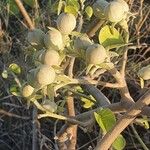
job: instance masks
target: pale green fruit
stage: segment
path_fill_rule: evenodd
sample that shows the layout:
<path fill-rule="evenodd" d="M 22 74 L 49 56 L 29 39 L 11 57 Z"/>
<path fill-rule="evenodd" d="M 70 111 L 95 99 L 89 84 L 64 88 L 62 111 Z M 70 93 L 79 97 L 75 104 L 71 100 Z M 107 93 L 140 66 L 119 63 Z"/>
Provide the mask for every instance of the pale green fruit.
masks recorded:
<path fill-rule="evenodd" d="M 54 82 L 56 75 L 55 70 L 51 67 L 47 65 L 43 65 L 39 67 L 38 70 L 37 74 L 36 75 L 36 79 L 38 83 L 42 86 L 48 85 Z"/>
<path fill-rule="evenodd" d="M 42 105 L 44 108 L 51 112 L 55 112 L 57 109 L 57 104 L 54 102 L 47 99 L 45 100 L 44 101 Z"/>
<path fill-rule="evenodd" d="M 129 11 L 129 5 L 123 0 L 114 0 L 117 2 L 121 3 L 122 7 L 123 5 L 124 11 L 124 15 L 123 19 L 126 19 L 128 17 Z"/>
<path fill-rule="evenodd" d="M 127 3 L 123 0 L 114 0 L 117 2 L 121 3 L 123 7 L 125 12 L 129 12 L 129 7 Z"/>
<path fill-rule="evenodd" d="M 28 97 L 32 95 L 34 90 L 34 88 L 32 86 L 28 85 L 27 85 L 23 87 L 22 92 L 23 97 Z"/>
<path fill-rule="evenodd" d="M 48 47 L 48 49 L 51 48 L 58 49 L 59 50 L 63 49 L 63 41 L 62 36 L 60 32 L 61 31 L 59 31 L 56 29 L 51 29 L 53 30 L 49 30 L 45 36 L 44 39 L 44 43 L 47 49 Z"/>
<path fill-rule="evenodd" d="M 89 46 L 86 51 L 86 62 L 88 65 L 91 64 L 97 65 L 103 63 L 107 57 L 107 53 L 105 49 L 102 45 L 98 44 L 94 44 L 90 46 Z"/>
<path fill-rule="evenodd" d="M 145 67 L 143 67 L 143 68 L 139 70 L 138 75 L 140 77 L 145 80 L 149 80 L 150 78 L 150 65 L 149 65 Z"/>
<path fill-rule="evenodd" d="M 124 9 L 123 5 L 119 2 L 113 1 L 109 3 L 109 4 L 105 9 L 105 15 L 108 21 L 109 20 L 111 22 L 116 23 L 120 22 L 123 18 L 124 19 L 125 12 Z"/>
<path fill-rule="evenodd" d="M 52 65 L 58 66 L 59 64 L 60 57 L 58 52 L 54 50 L 48 50 L 43 52 L 41 57 L 39 58 L 42 63 L 49 66 L 54 66 Z"/>
<path fill-rule="evenodd" d="M 42 30 L 38 29 L 34 29 L 34 30 L 28 32 L 27 39 L 28 42 L 33 46 L 38 49 L 40 49 L 44 47 L 44 38 L 45 34 Z"/>
<path fill-rule="evenodd" d="M 95 16 L 99 18 L 105 18 L 104 11 L 105 7 L 109 4 L 106 0 L 97 0 L 93 5 L 93 11 Z"/>
<path fill-rule="evenodd" d="M 74 15 L 69 13 L 62 13 L 58 16 L 57 21 L 57 27 L 62 34 L 69 34 L 75 29 L 76 25 L 76 19 Z"/>
<path fill-rule="evenodd" d="M 91 44 L 92 46 L 92 41 L 90 40 L 86 34 L 85 34 L 81 36 L 76 39 L 75 38 L 74 44 L 74 48 L 77 50 L 82 50 L 80 49 L 86 50 Z"/>

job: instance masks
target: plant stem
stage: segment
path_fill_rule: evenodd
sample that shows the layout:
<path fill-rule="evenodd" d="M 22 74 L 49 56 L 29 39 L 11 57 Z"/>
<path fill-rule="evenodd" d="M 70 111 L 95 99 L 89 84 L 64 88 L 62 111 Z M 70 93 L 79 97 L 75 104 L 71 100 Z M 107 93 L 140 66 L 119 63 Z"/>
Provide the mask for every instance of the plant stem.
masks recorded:
<path fill-rule="evenodd" d="M 139 142 L 144 150 L 149 150 L 149 148 L 147 148 L 147 147 L 143 141 L 142 140 L 135 128 L 133 124 L 131 126 L 132 130 L 136 137 Z"/>
<path fill-rule="evenodd" d="M 30 29 L 33 30 L 35 28 L 32 22 L 30 17 L 29 16 L 22 3 L 20 0 L 15 0 L 16 3 L 18 7 L 26 21 Z"/>

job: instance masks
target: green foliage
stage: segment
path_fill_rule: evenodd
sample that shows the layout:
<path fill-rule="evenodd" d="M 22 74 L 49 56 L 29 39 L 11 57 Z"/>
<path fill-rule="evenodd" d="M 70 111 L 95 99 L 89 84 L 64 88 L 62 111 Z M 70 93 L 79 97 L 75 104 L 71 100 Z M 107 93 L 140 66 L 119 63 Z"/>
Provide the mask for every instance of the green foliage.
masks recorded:
<path fill-rule="evenodd" d="M 7 70 L 3 70 L 2 74 L 1 74 L 4 79 L 7 79 L 8 77 L 8 71 Z"/>
<path fill-rule="evenodd" d="M 81 101 L 84 103 L 83 106 L 83 107 L 87 109 L 92 107 L 92 105 L 93 107 L 95 103 L 93 102 L 95 101 L 96 103 L 96 100 L 90 95 L 89 97 L 90 99 L 83 97 L 81 97 Z M 93 101 L 89 100 L 92 99 Z"/>
<path fill-rule="evenodd" d="M 21 69 L 20 66 L 14 63 L 10 64 L 9 67 L 10 71 L 11 71 L 16 74 L 20 74 L 21 73 Z"/>
<path fill-rule="evenodd" d="M 112 147 L 116 150 L 123 150 L 126 144 L 126 142 L 123 136 L 121 135 L 120 134 L 114 142 L 113 141 Z"/>
<path fill-rule="evenodd" d="M 91 6 L 87 6 L 85 9 L 86 14 L 88 18 L 91 18 L 93 14 L 93 10 Z"/>
<path fill-rule="evenodd" d="M 99 40 L 100 44 L 101 44 L 105 47 L 107 47 L 116 48 L 116 47 L 124 45 L 125 43 L 122 37 L 119 32 L 118 30 L 113 27 L 107 25 L 105 26 L 100 30 L 99 35 Z"/>
<path fill-rule="evenodd" d="M 18 86 L 15 84 L 13 85 L 11 85 L 10 88 L 10 93 L 15 96 L 20 96 L 21 94 L 20 95 L 20 90 Z"/>
<path fill-rule="evenodd" d="M 76 8 L 74 6 L 68 5 L 66 7 L 65 5 L 64 12 L 73 14 L 73 15 L 77 17 L 78 13 L 78 9 L 77 11 Z"/>
<path fill-rule="evenodd" d="M 113 113 L 110 109 L 106 108 L 107 109 L 102 109 L 96 112 L 94 112 L 94 115 L 96 120 L 98 124 L 102 130 L 102 131 L 105 135 L 109 130 L 111 130 L 114 125 L 115 125 L 116 121 L 115 115 Z M 117 150 L 123 150 L 123 148 L 124 148 L 126 144 L 125 140 L 122 135 L 119 135 L 115 141 L 112 145 L 113 148 Z"/>

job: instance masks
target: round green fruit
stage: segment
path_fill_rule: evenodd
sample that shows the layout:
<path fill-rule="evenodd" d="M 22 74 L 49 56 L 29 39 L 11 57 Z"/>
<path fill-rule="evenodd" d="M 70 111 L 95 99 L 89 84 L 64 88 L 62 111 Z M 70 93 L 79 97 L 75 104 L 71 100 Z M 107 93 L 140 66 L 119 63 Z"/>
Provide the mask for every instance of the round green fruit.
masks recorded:
<path fill-rule="evenodd" d="M 28 42 L 33 46 L 38 49 L 40 49 L 44 47 L 44 38 L 45 34 L 42 30 L 38 29 L 34 29 L 34 30 L 28 32 L 27 39 Z"/>
<path fill-rule="evenodd" d="M 123 18 L 124 20 L 125 11 L 124 10 L 124 6 L 119 2 L 113 1 L 109 3 L 109 4 L 105 9 L 105 15 L 108 21 L 115 23 L 117 23 L 121 21 Z"/>
<path fill-rule="evenodd" d="M 91 44 L 92 46 L 92 41 L 90 40 L 86 34 L 83 35 L 75 39 L 74 43 L 74 47 L 76 50 L 80 50 L 81 49 L 86 50 Z"/>
<path fill-rule="evenodd" d="M 145 67 L 143 67 L 143 68 L 139 70 L 138 75 L 140 77 L 145 80 L 149 80 L 150 78 L 150 65 L 149 65 Z"/>
<path fill-rule="evenodd" d="M 36 75 L 36 79 L 38 83 L 42 86 L 48 85 L 54 82 L 56 75 L 55 70 L 51 67 L 47 65 L 44 65 L 40 66 Z"/>
<path fill-rule="evenodd" d="M 40 61 L 44 64 L 50 66 L 54 66 L 52 65 L 58 66 L 59 64 L 60 57 L 58 52 L 54 50 L 48 50 L 43 52 L 41 58 L 40 56 Z"/>
<path fill-rule="evenodd" d="M 76 19 L 74 15 L 69 13 L 62 13 L 58 16 L 57 21 L 57 27 L 62 34 L 69 34 L 75 29 L 76 25 Z"/>
<path fill-rule="evenodd" d="M 53 30 L 49 30 L 45 36 L 44 39 L 44 43 L 47 49 L 48 47 L 48 49 L 51 48 L 58 49 L 59 50 L 63 48 L 63 41 L 62 36 L 60 32 L 61 31 L 59 31 L 56 29 L 51 29 Z"/>
<path fill-rule="evenodd" d="M 88 65 L 91 64 L 97 65 L 103 63 L 107 57 L 107 53 L 105 49 L 102 45 L 98 44 L 95 44 L 91 45 L 87 48 L 86 53 L 86 62 Z"/>
<path fill-rule="evenodd" d="M 28 85 L 27 85 L 23 87 L 22 92 L 23 97 L 28 97 L 32 95 L 34 90 L 34 88 L 32 86 Z"/>

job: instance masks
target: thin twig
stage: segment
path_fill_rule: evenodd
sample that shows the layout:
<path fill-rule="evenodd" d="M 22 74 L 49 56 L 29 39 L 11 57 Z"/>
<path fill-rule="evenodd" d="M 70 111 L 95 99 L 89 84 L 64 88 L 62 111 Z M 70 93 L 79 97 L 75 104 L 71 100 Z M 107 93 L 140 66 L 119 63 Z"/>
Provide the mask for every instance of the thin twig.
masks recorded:
<path fill-rule="evenodd" d="M 35 28 L 29 16 L 22 3 L 20 0 L 15 0 L 16 3 L 18 7 L 26 21 L 30 29 L 33 30 Z"/>
<path fill-rule="evenodd" d="M 87 33 L 87 34 L 89 37 L 93 37 L 95 34 L 103 24 L 104 22 L 105 24 L 105 20 L 99 20 L 96 24 L 95 23 L 93 27 L 92 25 L 92 27 Z"/>
<path fill-rule="evenodd" d="M 25 119 L 26 120 L 30 119 L 30 117 L 26 117 L 17 115 L 13 113 L 8 112 L 2 109 L 0 109 L 0 114 L 2 114 L 6 116 L 12 117 L 20 119 Z"/>
<path fill-rule="evenodd" d="M 123 56 L 122 60 L 123 58 L 122 63 L 122 67 L 120 71 L 122 77 L 124 78 L 125 76 L 125 70 L 128 57 L 127 58 L 128 48 L 127 46 L 125 49 L 124 47 L 124 52 Z"/>
<path fill-rule="evenodd" d="M 135 128 L 133 124 L 131 126 L 132 130 L 135 135 L 135 136 L 141 145 L 144 150 L 149 150 L 149 149 L 142 140 Z"/>

